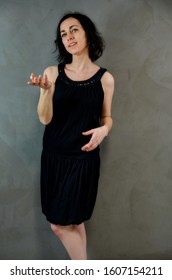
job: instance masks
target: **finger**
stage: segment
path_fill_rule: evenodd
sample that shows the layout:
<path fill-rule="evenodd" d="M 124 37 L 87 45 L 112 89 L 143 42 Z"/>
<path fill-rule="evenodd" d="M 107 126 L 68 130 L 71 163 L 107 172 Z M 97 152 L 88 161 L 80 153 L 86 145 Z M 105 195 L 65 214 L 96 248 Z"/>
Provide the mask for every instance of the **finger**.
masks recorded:
<path fill-rule="evenodd" d="M 45 74 L 44 79 L 44 86 L 47 86 L 48 84 L 48 79 L 47 74 Z"/>
<path fill-rule="evenodd" d="M 85 146 L 84 146 L 80 149 L 83 151 L 89 151 L 89 147 L 87 145 Z"/>
<path fill-rule="evenodd" d="M 35 82 L 36 84 L 36 77 L 35 77 L 32 79 L 34 84 Z"/>
<path fill-rule="evenodd" d="M 41 82 L 42 78 L 42 76 L 40 74 L 38 78 L 39 82 Z"/>
<path fill-rule="evenodd" d="M 39 75 L 38 80 L 38 84 L 41 85 L 42 81 L 42 77 L 43 76 Z"/>
<path fill-rule="evenodd" d="M 31 72 L 30 79 L 33 80 L 35 76 L 33 72 L 32 74 Z"/>
<path fill-rule="evenodd" d="M 81 150 L 84 151 L 88 152 L 93 150 L 98 146 L 94 145 L 90 146 L 86 145 L 84 146 L 83 146 Z"/>
<path fill-rule="evenodd" d="M 33 82 L 29 81 L 26 83 L 29 85 L 33 85 Z"/>
<path fill-rule="evenodd" d="M 86 136 L 86 135 L 90 135 L 94 133 L 94 130 L 92 128 L 91 130 L 81 133 Z"/>
<path fill-rule="evenodd" d="M 80 149 L 84 151 L 89 151 L 94 149 L 98 146 L 97 143 L 97 142 L 90 141 L 90 142 L 85 145 Z"/>
<path fill-rule="evenodd" d="M 33 86 L 37 86 L 37 84 L 33 83 L 35 82 L 29 81 L 28 80 L 27 84 Z"/>

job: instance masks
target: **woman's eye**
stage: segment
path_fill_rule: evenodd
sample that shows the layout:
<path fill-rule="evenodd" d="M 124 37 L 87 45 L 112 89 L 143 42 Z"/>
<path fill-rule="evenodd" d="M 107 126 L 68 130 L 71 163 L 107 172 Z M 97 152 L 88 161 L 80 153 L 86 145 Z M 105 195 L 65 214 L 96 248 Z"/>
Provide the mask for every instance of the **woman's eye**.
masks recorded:
<path fill-rule="evenodd" d="M 66 33 L 64 33 L 60 35 L 62 36 L 60 37 L 64 38 L 66 35 Z"/>
<path fill-rule="evenodd" d="M 72 33 L 74 33 L 79 29 L 72 29 Z"/>

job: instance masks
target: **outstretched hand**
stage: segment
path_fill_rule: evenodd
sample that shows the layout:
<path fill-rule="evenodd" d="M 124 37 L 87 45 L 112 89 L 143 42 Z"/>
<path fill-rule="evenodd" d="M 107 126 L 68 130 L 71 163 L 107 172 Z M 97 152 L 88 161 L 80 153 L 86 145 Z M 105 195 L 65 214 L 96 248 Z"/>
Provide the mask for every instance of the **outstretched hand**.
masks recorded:
<path fill-rule="evenodd" d="M 43 75 L 38 75 L 40 76 L 36 77 L 33 72 L 30 77 L 30 81 L 27 82 L 27 84 L 33 86 L 37 86 L 44 89 L 49 89 L 52 85 L 52 81 L 51 83 L 48 79 L 48 77 L 46 73 L 44 77 L 41 76 Z"/>
<path fill-rule="evenodd" d="M 88 152 L 94 150 L 103 140 L 107 135 L 108 131 L 107 133 L 107 128 L 105 126 L 101 126 L 103 127 L 100 127 L 93 129 L 90 130 L 82 133 L 83 135 L 88 136 L 88 135 L 92 135 L 92 136 L 89 142 L 81 148 L 84 151 Z"/>

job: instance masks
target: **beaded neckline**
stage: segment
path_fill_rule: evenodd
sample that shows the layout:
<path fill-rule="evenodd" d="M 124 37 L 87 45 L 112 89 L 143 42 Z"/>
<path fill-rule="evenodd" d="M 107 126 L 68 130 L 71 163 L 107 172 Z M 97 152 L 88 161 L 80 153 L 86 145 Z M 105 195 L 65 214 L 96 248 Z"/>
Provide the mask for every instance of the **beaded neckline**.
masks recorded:
<path fill-rule="evenodd" d="M 59 67 L 59 78 L 67 84 L 69 85 L 78 86 L 76 87 L 84 86 L 88 86 L 93 84 L 99 80 L 100 80 L 100 79 L 104 72 L 106 72 L 106 69 L 102 68 L 101 68 L 91 77 L 85 80 L 77 81 L 70 79 L 66 74 L 64 68 L 64 64 L 60 64 Z"/>

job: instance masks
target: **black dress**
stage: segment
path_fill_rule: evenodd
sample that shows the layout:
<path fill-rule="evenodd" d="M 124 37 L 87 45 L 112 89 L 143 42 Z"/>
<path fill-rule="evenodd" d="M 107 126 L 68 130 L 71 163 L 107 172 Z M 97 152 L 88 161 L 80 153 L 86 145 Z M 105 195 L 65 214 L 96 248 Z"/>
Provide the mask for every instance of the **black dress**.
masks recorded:
<path fill-rule="evenodd" d="M 41 197 L 42 211 L 45 215 L 48 221 L 54 224 L 66 225 L 75 224 L 79 224 L 87 220 L 91 217 L 94 207 L 96 199 L 98 186 L 100 162 L 99 153 L 99 147 L 89 152 L 82 151 L 81 148 L 90 141 L 91 136 L 85 136 L 81 133 L 100 126 L 99 124 L 104 96 L 102 85 L 100 79 L 107 69 L 101 68 L 89 79 L 82 81 L 74 81 L 68 78 L 64 69 L 64 64 L 58 64 L 59 74 L 55 83 L 55 90 L 53 100 L 53 116 L 52 120 L 45 128 L 43 139 L 43 149 L 41 157 Z"/>

